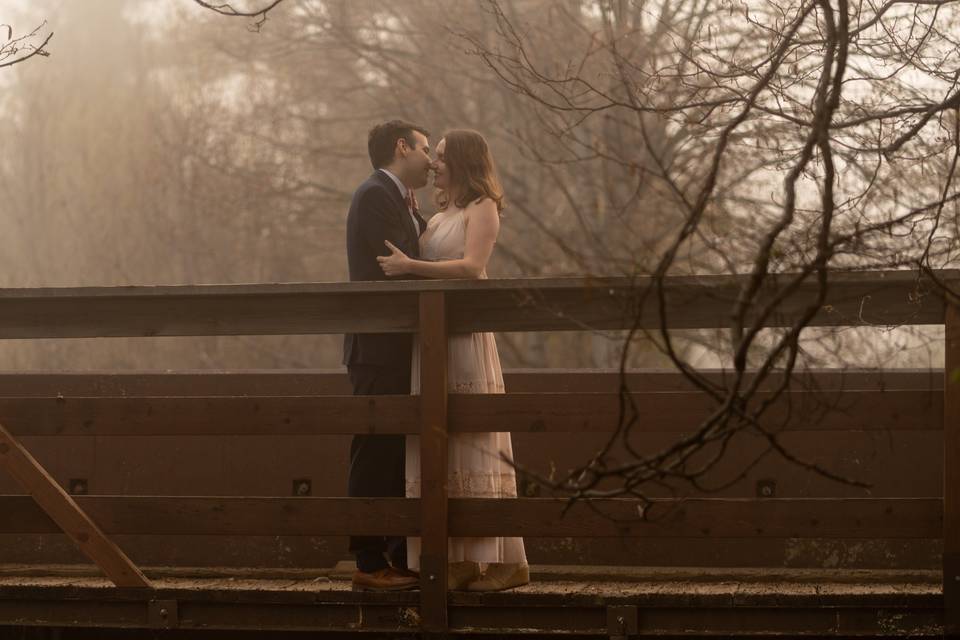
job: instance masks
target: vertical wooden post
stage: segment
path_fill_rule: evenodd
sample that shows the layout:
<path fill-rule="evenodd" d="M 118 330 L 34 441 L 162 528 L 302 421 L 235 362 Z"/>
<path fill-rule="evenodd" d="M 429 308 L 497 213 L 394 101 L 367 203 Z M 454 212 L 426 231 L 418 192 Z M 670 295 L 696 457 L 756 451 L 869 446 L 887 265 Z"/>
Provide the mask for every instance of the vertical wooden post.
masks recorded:
<path fill-rule="evenodd" d="M 116 586 L 147 588 L 151 586 L 147 579 L 125 554 L 119 549 L 79 507 L 67 492 L 63 490 L 37 461 L 4 427 L 0 424 L 0 467 L 9 473 L 89 559 L 90 557 Z"/>
<path fill-rule="evenodd" d="M 948 299 L 945 320 L 945 369 L 944 392 L 944 497 L 943 508 L 944 514 L 943 583 L 944 607 L 944 638 L 960 638 L 960 308 Z"/>
<path fill-rule="evenodd" d="M 444 292 L 421 292 L 419 302 L 419 325 L 421 374 L 421 434 L 420 438 L 421 490 L 421 614 L 423 631 L 430 634 L 445 634 L 448 628 L 447 609 L 448 523 L 447 483 L 448 467 L 447 402 L 447 328 Z"/>

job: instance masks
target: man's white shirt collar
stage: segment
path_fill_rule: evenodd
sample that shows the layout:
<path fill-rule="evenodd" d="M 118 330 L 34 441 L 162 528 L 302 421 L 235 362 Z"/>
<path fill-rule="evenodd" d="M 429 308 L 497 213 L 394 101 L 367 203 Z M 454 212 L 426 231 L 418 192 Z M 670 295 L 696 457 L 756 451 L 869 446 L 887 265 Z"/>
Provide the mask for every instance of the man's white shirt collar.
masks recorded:
<path fill-rule="evenodd" d="M 408 188 L 400 181 L 398 177 L 386 169 L 380 168 L 379 170 L 381 171 L 391 178 L 397 186 L 404 201 L 407 201 Z M 408 206 L 408 212 L 413 223 L 414 228 L 419 235 L 420 232 L 420 225 L 414 212 Z"/>
<path fill-rule="evenodd" d="M 407 198 L 408 188 L 402 183 L 398 177 L 388 170 L 380 167 L 379 171 L 381 171 L 391 178 L 398 188 L 402 197 L 405 202 Z"/>

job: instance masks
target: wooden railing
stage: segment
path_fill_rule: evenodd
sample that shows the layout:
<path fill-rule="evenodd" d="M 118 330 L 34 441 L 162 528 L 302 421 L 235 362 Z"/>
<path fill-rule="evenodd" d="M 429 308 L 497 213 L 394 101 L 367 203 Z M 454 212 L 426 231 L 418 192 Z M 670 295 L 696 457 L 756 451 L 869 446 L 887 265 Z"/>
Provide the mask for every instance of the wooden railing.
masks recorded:
<path fill-rule="evenodd" d="M 649 283 L 619 279 L 544 279 L 432 282 L 0 290 L 0 338 L 28 338 L 419 332 L 422 351 L 421 396 L 133 396 L 85 398 L 0 396 L 0 463 L 30 495 L 0 498 L 0 533 L 66 533 L 118 586 L 150 588 L 150 582 L 108 537 L 114 535 L 415 535 L 423 537 L 421 609 L 424 630 L 446 630 L 447 536 L 628 537 L 702 538 L 707 537 L 944 538 L 944 590 L 948 613 L 956 615 L 960 582 L 960 420 L 960 313 L 912 272 L 836 274 L 813 326 L 946 325 L 946 372 L 942 402 L 929 402 L 928 390 L 900 389 L 844 391 L 844 415 L 830 414 L 803 429 L 849 428 L 852 419 L 860 430 L 944 429 L 944 498 L 748 499 L 681 499 L 657 501 L 644 519 L 639 518 L 636 500 L 611 499 L 576 505 L 562 518 L 563 499 L 523 498 L 508 500 L 448 499 L 445 484 L 448 433 L 490 430 L 539 433 L 610 432 L 616 427 L 618 397 L 611 392 L 511 393 L 504 395 L 448 395 L 446 385 L 446 341 L 448 334 L 475 331 L 519 331 L 620 329 L 634 324 L 633 292 Z M 22 435 L 305 435 L 358 433 L 421 434 L 423 491 L 421 499 L 109 496 L 72 497 L 65 492 L 19 442 Z M 666 319 L 672 329 L 725 327 L 743 279 L 739 277 L 670 278 L 665 284 Z M 694 392 L 636 392 L 642 422 L 655 422 L 661 431 L 689 432 L 711 410 L 710 400 Z M 788 325 L 816 296 L 812 282 L 789 296 L 769 326 Z M 641 312 L 640 327 L 658 328 L 662 317 L 653 297 Z M 781 399 L 772 419 L 804 401 L 806 391 L 791 391 Z M 940 278 L 957 284 L 960 273 L 942 271 Z M 763 291 L 768 298 L 778 292 L 775 284 Z"/>

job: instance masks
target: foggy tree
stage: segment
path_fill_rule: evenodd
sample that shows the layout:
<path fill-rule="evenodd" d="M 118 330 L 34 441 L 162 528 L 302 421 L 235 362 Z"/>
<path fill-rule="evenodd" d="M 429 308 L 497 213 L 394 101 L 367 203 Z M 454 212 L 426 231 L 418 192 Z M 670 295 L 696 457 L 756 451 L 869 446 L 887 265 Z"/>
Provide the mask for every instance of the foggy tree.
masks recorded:
<path fill-rule="evenodd" d="M 758 390 L 772 384 L 775 398 L 793 385 L 793 370 L 845 346 L 833 336 L 804 330 L 825 300 L 833 271 L 911 267 L 931 279 L 935 270 L 957 264 L 957 192 L 953 182 L 960 146 L 958 127 L 957 13 L 953 2 L 888 2 L 877 7 L 826 2 L 743 4 L 692 0 L 674 3 L 612 1 L 554 3 L 491 1 L 484 15 L 459 15 L 448 23 L 435 4 L 419 2 L 399 8 L 324 2 L 322 31 L 365 61 L 375 61 L 389 70 L 374 82 L 402 95 L 416 71 L 432 80 L 417 104 L 436 102 L 436 89 L 456 81 L 425 56 L 423 16 L 441 15 L 432 32 L 452 34 L 467 43 L 499 83 L 523 99 L 521 105 L 495 90 L 472 96 L 498 118 L 517 112 L 498 133 L 515 144 L 517 155 L 505 154 L 505 178 L 526 226 L 549 238 L 545 244 L 512 246 L 518 272 L 538 275 L 537 258 L 557 251 L 570 272 L 651 277 L 629 303 L 636 312 L 664 296 L 663 281 L 668 275 L 747 273 L 748 280 L 731 306 L 727 331 L 692 339 L 670 330 L 670 319 L 652 336 L 663 355 L 716 403 L 716 411 L 692 434 L 653 456 L 642 455 L 628 445 L 638 410 L 627 402 L 619 433 L 595 459 L 554 484 L 578 496 L 632 494 L 644 497 L 647 486 L 666 480 L 699 487 L 734 438 L 746 432 L 766 440 L 769 451 L 828 477 L 855 483 L 793 456 L 763 420 L 772 402 L 755 402 Z M 792 327 L 770 330 L 770 320 L 805 282 L 815 282 L 818 293 Z M 722 385 L 699 373 L 691 359 L 706 348 L 733 370 Z M 620 370 L 632 366 L 641 331 L 633 330 L 622 343 Z M 772 301 L 763 298 L 768 284 L 776 276 L 782 293 Z M 615 445 L 633 456 L 628 464 L 610 459 Z M 459 58 L 446 64 L 464 64 L 458 72 L 484 77 Z M 918 276 L 918 295 L 954 293 L 926 291 Z M 463 102 L 451 96 L 446 111 Z M 617 486 L 599 491 L 612 477 Z"/>
<path fill-rule="evenodd" d="M 553 484 L 584 497 L 615 480 L 619 491 L 642 495 L 657 478 L 698 486 L 716 460 L 710 454 L 745 433 L 768 440 L 769 449 L 790 456 L 764 422 L 765 406 L 754 402 L 759 387 L 789 388 L 793 368 L 844 358 L 889 357 L 896 345 L 879 344 L 805 330 L 806 320 L 774 332 L 765 320 L 778 310 L 760 297 L 770 279 L 817 283 L 822 299 L 836 270 L 910 268 L 928 273 L 957 263 L 957 193 L 954 177 L 958 154 L 957 15 L 954 2 L 895 2 L 865 6 L 836 1 L 749 3 L 691 0 L 673 3 L 522 0 L 476 3 L 417 0 L 386 4 L 365 0 L 283 0 L 226 4 L 196 1 L 177 4 L 168 23 L 152 24 L 131 41 L 103 41 L 103 68 L 66 72 L 59 79 L 77 91 L 54 118 L 50 85 L 28 64 L 14 95 L 2 96 L 22 160 L 0 159 L 0 184 L 14 219 L 5 277 L 14 284 L 113 284 L 343 279 L 342 223 L 351 191 L 370 170 L 365 155 L 365 131 L 375 121 L 399 116 L 425 124 L 438 136 L 448 127 L 469 126 L 488 136 L 507 188 L 507 209 L 492 273 L 501 276 L 590 274 L 652 277 L 628 303 L 638 309 L 660 295 L 663 277 L 680 274 L 750 274 L 723 332 L 677 333 L 665 326 L 653 333 L 498 336 L 507 365 L 647 366 L 670 363 L 715 400 L 717 410 L 696 433 L 661 452 L 637 457 L 611 471 L 636 423 L 628 403 L 617 440 L 582 468 Z M 336 362 L 336 341 L 319 341 L 308 358 L 294 340 L 236 340 L 182 348 L 176 356 L 204 366 L 316 366 L 321 353 Z M 121 33 L 130 3 L 100 3 L 98 21 Z M 121 135 L 140 144 L 137 152 L 114 149 L 110 135 L 92 134 L 123 120 Z M 152 347 L 111 361 L 135 367 L 155 362 L 162 350 Z M 703 358 L 732 369 L 722 386 L 697 372 Z M 86 107 L 102 94 L 114 97 L 101 114 Z M 120 49 L 135 75 L 108 59 Z M 85 70 L 114 80 L 85 84 Z"/>
<path fill-rule="evenodd" d="M 579 57 L 553 60 L 538 47 L 537 30 L 515 20 L 504 1 L 488 4 L 499 26 L 493 46 L 473 39 L 476 54 L 513 90 L 534 106 L 558 142 L 545 163 L 591 164 L 602 158 L 636 170 L 629 184 L 669 194 L 677 224 L 655 254 L 645 254 L 621 266 L 622 273 L 650 275 L 630 301 L 632 310 L 665 300 L 664 277 L 680 274 L 749 274 L 730 309 L 726 342 L 713 345 L 732 369 L 721 383 L 700 373 L 680 348 L 667 315 L 656 333 L 657 343 L 679 371 L 715 402 L 715 411 L 690 434 L 658 452 L 646 454 L 631 448 L 630 437 L 638 418 L 624 381 L 620 387 L 625 404 L 618 433 L 594 459 L 552 484 L 580 497 L 629 494 L 643 498 L 655 484 L 704 486 L 702 482 L 737 436 L 746 432 L 766 440 L 770 452 L 830 478 L 856 483 L 797 457 L 784 447 L 775 426 L 764 420 L 773 400 L 757 400 L 759 389 L 772 384 L 774 399 L 789 388 L 810 347 L 803 344 L 804 328 L 823 305 L 834 271 L 907 268 L 917 271 L 917 295 L 944 295 L 956 302 L 958 295 L 936 282 L 935 270 L 958 265 L 958 192 L 954 180 L 960 155 L 958 13 L 954 2 L 889 2 L 878 5 L 819 0 L 812 2 L 589 2 L 599 24 Z M 622 154 L 589 134 L 589 124 L 608 121 L 632 125 L 643 143 Z M 771 331 L 769 323 L 802 284 L 810 282 L 818 291 L 791 327 Z M 627 365 L 635 329 L 623 344 L 621 370 Z M 676 162 L 686 149 L 702 155 L 703 162 Z M 781 293 L 770 300 L 764 291 L 776 279 Z M 628 459 L 614 460 L 611 452 L 618 444 Z"/>

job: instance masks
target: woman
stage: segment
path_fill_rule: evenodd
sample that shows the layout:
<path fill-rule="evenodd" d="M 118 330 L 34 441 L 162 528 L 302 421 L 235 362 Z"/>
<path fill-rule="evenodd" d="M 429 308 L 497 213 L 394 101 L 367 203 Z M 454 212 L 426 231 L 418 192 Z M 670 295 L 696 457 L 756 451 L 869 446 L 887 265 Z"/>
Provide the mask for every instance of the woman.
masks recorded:
<path fill-rule="evenodd" d="M 503 194 L 486 141 L 478 132 L 467 130 L 452 130 L 437 145 L 434 183 L 437 190 L 438 213 L 431 218 L 420 240 L 421 260 L 411 259 L 387 241 L 391 255 L 378 258 L 385 273 L 391 276 L 409 274 L 429 278 L 486 278 L 485 269 L 497 238 Z M 517 496 L 515 469 L 502 458 L 513 459 L 510 433 L 463 433 L 449 437 L 449 496 L 455 497 L 509 498 Z M 449 588 L 473 591 L 496 591 L 529 583 L 529 573 L 522 537 L 462 537 L 449 539 Z M 448 347 L 448 382 L 451 393 L 504 393 L 502 373 L 493 333 L 451 334 Z M 410 436 L 406 448 L 406 497 L 420 497 L 419 437 Z M 420 538 L 409 538 L 408 543 L 408 563 L 411 568 L 419 568 Z M 419 394 L 419 352 L 414 348 L 412 393 Z"/>

